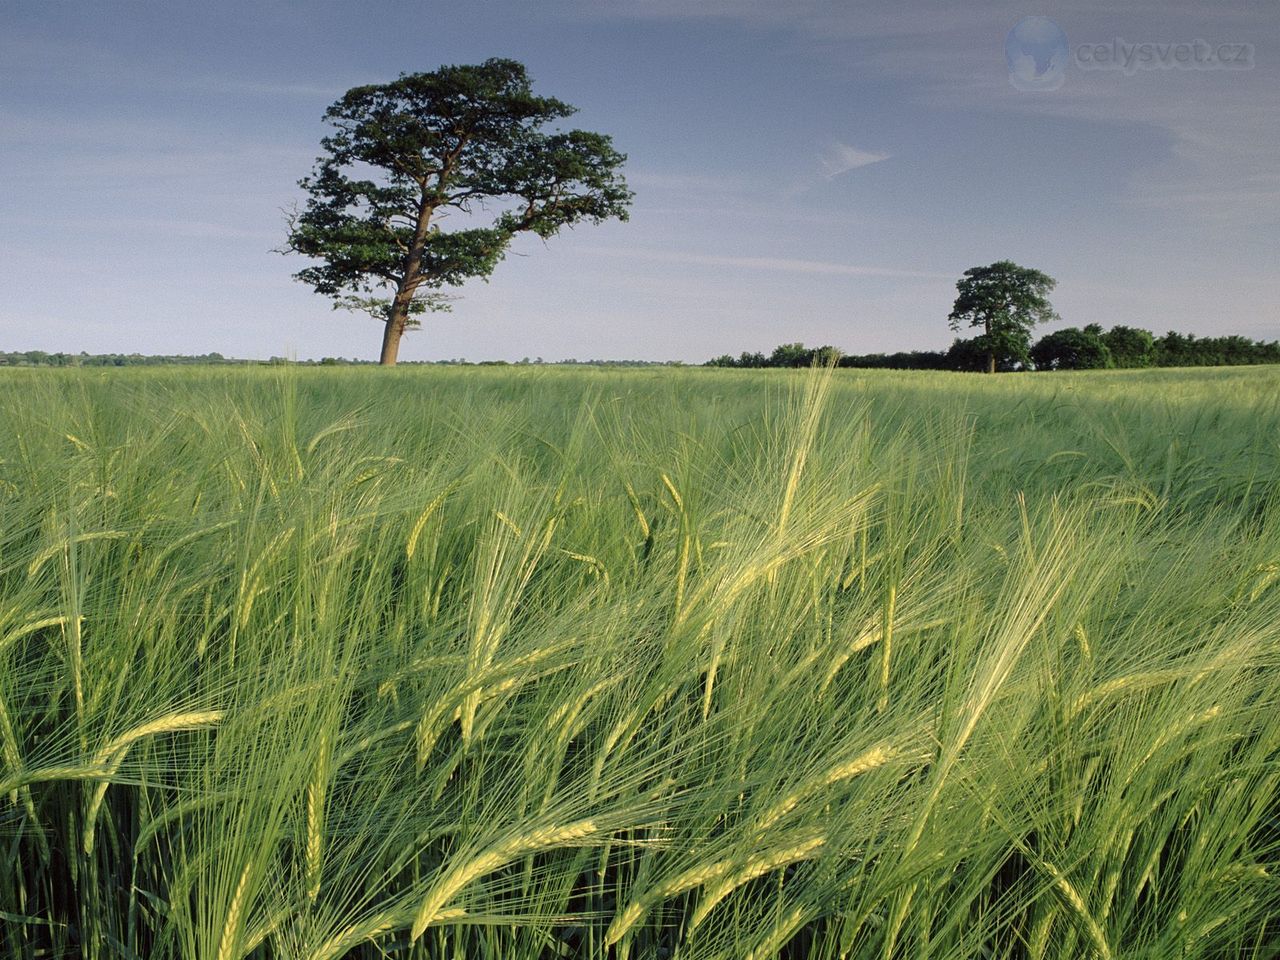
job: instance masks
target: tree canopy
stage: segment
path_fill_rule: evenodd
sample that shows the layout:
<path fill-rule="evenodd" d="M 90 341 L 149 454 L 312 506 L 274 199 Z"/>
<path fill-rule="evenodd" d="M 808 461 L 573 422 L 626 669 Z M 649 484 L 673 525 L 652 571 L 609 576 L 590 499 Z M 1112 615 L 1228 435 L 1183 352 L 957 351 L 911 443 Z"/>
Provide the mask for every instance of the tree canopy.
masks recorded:
<path fill-rule="evenodd" d="M 1032 328 L 1037 324 L 1058 319 L 1047 297 L 1057 281 L 1042 272 L 1005 260 L 967 270 L 957 284 L 958 295 L 949 318 L 951 329 L 958 331 L 965 327 L 978 327 L 984 331 L 975 339 L 977 348 L 986 355 L 988 372 L 994 373 L 1000 363 L 1016 362 L 1025 365 L 1030 362 L 1030 338 Z"/>
<path fill-rule="evenodd" d="M 366 310 L 385 324 L 381 363 L 394 364 L 402 335 L 424 311 L 449 308 L 443 290 L 475 277 L 487 278 L 505 255 L 515 235 L 527 231 L 545 239 L 576 223 L 626 219 L 632 196 L 620 171 L 625 159 L 605 134 L 548 127 L 576 111 L 561 100 L 535 95 L 523 64 L 507 59 L 490 59 L 479 65 L 444 66 L 428 73 L 403 74 L 391 83 L 354 87 L 328 109 L 324 117 L 336 130 L 321 141 L 323 152 L 312 173 L 298 184 L 309 194 L 304 207 L 291 216 L 286 249 L 320 261 L 294 275 L 342 307 Z M 445 230 L 441 222 L 452 218 L 458 227 Z"/>
<path fill-rule="evenodd" d="M 1147 330 L 1118 324 L 1102 335 L 1103 340 L 1110 352 L 1114 367 L 1137 368 L 1155 365 L 1157 361 L 1157 354 L 1154 335 Z"/>
<path fill-rule="evenodd" d="M 1103 369 L 1113 365 L 1111 350 L 1106 342 L 1100 326 L 1092 324 L 1082 329 L 1071 327 L 1055 331 L 1041 338 L 1030 350 L 1037 369 L 1058 370 Z"/>

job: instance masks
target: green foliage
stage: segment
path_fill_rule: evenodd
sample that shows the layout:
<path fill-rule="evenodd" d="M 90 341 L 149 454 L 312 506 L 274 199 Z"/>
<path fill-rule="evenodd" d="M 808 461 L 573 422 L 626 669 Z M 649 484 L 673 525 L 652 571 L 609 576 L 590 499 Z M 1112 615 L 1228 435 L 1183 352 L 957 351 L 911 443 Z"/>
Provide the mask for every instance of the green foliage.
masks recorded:
<path fill-rule="evenodd" d="M 1101 332 L 1101 328 L 1096 325 L 1091 325 L 1084 328 L 1065 328 L 1043 336 L 1031 349 L 1030 354 L 1038 370 L 1074 370 L 1103 369 L 1113 365 L 1111 351 Z"/>
<path fill-rule="evenodd" d="M 1280 460 L 1280 377 L 1274 369 L 964 378 L 931 374 L 562 369 L 535 366 L 410 369 L 376 376 L 362 369 L 5 370 L 0 381 L 0 816 L 0 956 L 66 957 L 548 960 L 553 957 L 718 960 L 858 957 L 1038 960 L 1265 957 L 1280 933 Z"/>
<path fill-rule="evenodd" d="M 1106 367 L 1185 366 L 1226 366 L 1280 363 L 1280 342 L 1254 341 L 1239 336 L 1201 337 L 1171 333 L 1157 342 L 1148 331 L 1122 326 L 1103 332 L 1100 326 L 1092 323 L 1081 330 L 1071 329 L 1047 335 L 1037 346 L 1044 356 L 1035 360 L 1039 369 L 1092 369 Z M 974 372 L 989 370 L 990 356 L 983 338 L 956 339 L 947 351 L 907 351 L 890 354 L 848 354 L 832 346 L 811 350 L 800 344 L 783 344 L 770 355 L 743 352 L 738 358 L 726 354 L 707 362 L 706 366 L 746 368 L 785 367 L 824 366 L 834 357 L 838 367 L 901 370 L 944 370 Z M 996 369 L 1004 372 L 1027 368 L 1016 357 L 1006 355 L 997 358 Z M 1053 362 L 1061 354 L 1061 362 Z"/>
<path fill-rule="evenodd" d="M 89 354 L 85 352 L 74 354 L 63 352 L 48 353 L 44 350 L 0 352 L 0 366 L 107 367 L 176 365 L 218 365 L 251 363 L 256 361 L 240 360 L 226 357 L 216 352 L 200 355 L 147 355 L 135 353 Z"/>
<path fill-rule="evenodd" d="M 949 317 L 951 328 L 956 331 L 966 327 L 980 328 L 983 332 L 977 339 L 979 348 L 987 354 L 989 371 L 994 372 L 998 365 L 1012 363 L 1028 366 L 1031 330 L 1035 325 L 1058 319 L 1047 297 L 1055 285 L 1054 279 L 1037 270 L 1020 266 L 1010 261 L 999 261 L 987 266 L 968 269 L 957 283 L 958 294 Z"/>
<path fill-rule="evenodd" d="M 1025 367 L 1017 358 L 1006 355 L 993 355 L 984 339 L 980 337 L 966 339 L 960 338 L 955 339 L 946 354 L 947 368 L 961 372 L 991 372 L 993 361 L 995 371 L 1008 372 Z"/>
<path fill-rule="evenodd" d="M 796 342 L 777 346 L 769 358 L 767 365 L 773 367 L 788 367 L 797 368 L 810 366 L 813 362 L 813 351 L 805 347 L 803 343 Z"/>
<path fill-rule="evenodd" d="M 888 354 L 881 353 L 858 355 L 842 354 L 838 363 L 840 367 L 855 368 L 902 370 L 941 370 L 954 369 L 947 352 L 937 351 L 901 351 Z"/>
<path fill-rule="evenodd" d="M 1189 366 L 1234 365 L 1266 363 L 1280 363 L 1280 342 L 1255 342 L 1241 336 L 1201 337 L 1171 331 L 1155 342 L 1155 364 L 1159 366 Z"/>
<path fill-rule="evenodd" d="M 334 297 L 334 308 L 365 313 L 375 320 L 385 323 L 391 320 L 393 301 L 385 297 L 360 296 L 351 294 L 339 294 Z M 420 327 L 422 315 L 428 312 L 451 312 L 454 298 L 434 291 L 430 291 L 417 297 L 408 303 L 405 329 L 415 329 Z"/>
<path fill-rule="evenodd" d="M 843 357 L 842 352 L 838 348 L 828 345 L 824 345 L 813 350 L 810 357 L 811 365 L 816 365 L 820 367 L 838 366 Z"/>
<path fill-rule="evenodd" d="M 707 366 L 748 368 L 763 368 L 771 365 L 771 358 L 759 352 L 748 352 L 744 351 L 736 358 L 728 354 L 723 355 L 707 362 Z"/>
<path fill-rule="evenodd" d="M 324 116 L 335 127 L 312 174 L 299 183 L 309 196 L 304 209 L 292 215 L 286 249 L 319 261 L 295 276 L 341 306 L 374 304 L 393 335 L 389 359 L 385 340 L 383 362 L 394 362 L 396 345 L 412 314 L 435 306 L 440 289 L 491 275 L 517 233 L 530 232 L 545 239 L 574 224 L 626 218 L 631 195 L 619 170 L 625 159 L 604 134 L 547 128 L 575 111 L 562 101 L 535 95 L 524 67 L 513 60 L 492 59 L 478 65 L 446 66 L 429 73 L 404 74 L 390 83 L 352 88 Z M 463 225 L 447 231 L 440 223 L 452 214 Z"/>
<path fill-rule="evenodd" d="M 1142 368 L 1156 365 L 1155 339 L 1149 331 L 1117 324 L 1101 336 L 1111 355 L 1113 365 L 1120 368 Z"/>

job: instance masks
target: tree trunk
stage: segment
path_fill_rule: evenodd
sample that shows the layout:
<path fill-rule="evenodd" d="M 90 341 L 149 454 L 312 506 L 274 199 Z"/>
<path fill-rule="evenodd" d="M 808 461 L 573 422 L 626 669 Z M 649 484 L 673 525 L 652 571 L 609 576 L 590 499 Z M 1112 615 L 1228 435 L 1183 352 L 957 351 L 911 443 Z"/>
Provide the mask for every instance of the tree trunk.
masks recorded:
<path fill-rule="evenodd" d="M 987 372 L 993 375 L 996 371 L 996 360 L 993 352 L 989 351 L 988 354 L 988 367 Z M 393 358 L 392 362 L 394 362 Z"/>
<path fill-rule="evenodd" d="M 397 361 L 400 342 L 406 327 L 408 316 L 407 304 L 401 304 L 397 299 L 392 305 L 385 325 L 379 363 L 383 365 L 395 365 Z"/>
<path fill-rule="evenodd" d="M 421 266 L 430 222 L 434 207 L 424 184 L 413 240 L 406 253 L 403 272 L 388 312 L 380 357 L 380 365 L 396 365 L 400 341 L 408 325 L 410 307 L 416 290 L 422 281 Z"/>

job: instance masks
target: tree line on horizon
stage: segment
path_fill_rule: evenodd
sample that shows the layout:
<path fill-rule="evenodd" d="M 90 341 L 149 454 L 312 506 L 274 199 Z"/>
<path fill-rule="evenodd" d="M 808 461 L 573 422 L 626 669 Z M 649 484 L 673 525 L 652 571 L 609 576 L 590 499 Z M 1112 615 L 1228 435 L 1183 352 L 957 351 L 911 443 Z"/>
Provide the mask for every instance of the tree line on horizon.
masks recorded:
<path fill-rule="evenodd" d="M 910 351 L 891 354 L 847 355 L 832 345 L 809 349 L 801 343 L 780 344 L 768 357 L 760 353 L 743 353 L 736 358 L 726 354 L 707 362 L 708 366 L 749 368 L 823 365 L 849 367 L 934 370 L 996 373 L 1006 371 L 1245 365 L 1280 362 L 1280 343 L 1251 340 L 1242 336 L 1203 337 L 1171 331 L 1158 339 L 1150 330 L 1118 324 L 1105 332 L 1100 324 L 1064 328 L 1049 333 L 1032 343 L 1033 327 L 1060 319 L 1048 298 L 1057 280 L 1041 271 L 1006 260 L 968 269 L 956 283 L 957 297 L 947 321 L 951 330 L 975 329 L 981 332 L 970 339 L 957 338 L 947 351 Z"/>
<path fill-rule="evenodd" d="M 1158 338 L 1146 329 L 1118 325 L 1104 331 L 1100 325 L 1090 324 L 1083 328 L 1066 328 L 1045 335 L 1030 348 L 1031 365 L 1004 356 L 997 361 L 998 370 L 1063 370 L 1280 364 L 1280 342 L 1256 340 L 1241 336 L 1200 337 L 1171 331 Z M 726 354 L 705 362 L 702 366 L 742 368 L 792 368 L 826 365 L 848 368 L 980 372 L 986 369 L 986 355 L 978 339 L 958 339 L 945 351 L 916 350 L 887 353 L 849 354 L 833 346 L 808 347 L 800 342 L 780 344 L 771 353 L 743 352 L 736 357 Z M 226 357 L 216 352 L 198 355 L 96 354 L 31 350 L 0 352 L 0 366 L 107 367 L 179 365 L 228 365 L 293 364 L 305 366 L 376 365 L 376 361 L 327 356 L 317 360 L 274 357 L 264 360 Z M 540 358 L 510 363 L 517 366 L 547 363 L 618 366 L 684 365 L 677 361 L 583 360 L 567 359 L 547 362 Z M 471 361 L 454 359 L 429 361 L 401 361 L 413 365 L 509 365 L 506 361 Z"/>
<path fill-rule="evenodd" d="M 1081 328 L 1069 327 L 1046 334 L 1031 346 L 1029 364 L 1010 356 L 997 357 L 997 370 L 1068 370 L 1280 364 L 1280 341 L 1257 341 L 1237 335 L 1203 337 L 1171 331 L 1160 337 L 1145 329 L 1121 325 L 1105 330 L 1096 323 Z M 987 353 L 979 338 L 967 339 L 957 338 L 948 350 L 921 350 L 886 353 L 851 354 L 829 345 L 810 348 L 799 342 L 780 344 L 771 353 L 743 352 L 736 357 L 726 354 L 707 361 L 703 366 L 743 368 L 788 368 L 829 365 L 845 368 L 979 372 L 987 370 Z"/>
<path fill-rule="evenodd" d="M 90 354 L 83 351 L 76 353 L 31 350 L 27 351 L 0 351 L 0 367 L 123 367 L 176 365 L 185 366 L 277 366 L 282 365 L 305 366 L 377 366 L 379 361 L 356 358 L 325 356 L 318 359 L 306 358 L 299 359 L 277 356 L 264 359 L 227 357 L 218 352 L 196 355 L 154 355 L 135 353 Z M 399 363 L 409 366 L 575 366 L 624 367 L 687 366 L 682 360 L 585 359 L 565 358 L 552 360 L 525 357 L 517 361 L 491 360 L 470 361 L 465 358 L 452 358 L 432 360 L 406 360 Z"/>
<path fill-rule="evenodd" d="M 24 351 L 0 351 L 0 366 L 105 367 L 179 365 L 244 365 L 276 361 L 280 358 L 273 358 L 269 361 L 247 360 L 227 357 L 217 352 L 195 355 L 152 355 L 136 353 L 120 353 L 90 354 L 86 352 L 72 353 L 61 351 L 28 350 Z"/>

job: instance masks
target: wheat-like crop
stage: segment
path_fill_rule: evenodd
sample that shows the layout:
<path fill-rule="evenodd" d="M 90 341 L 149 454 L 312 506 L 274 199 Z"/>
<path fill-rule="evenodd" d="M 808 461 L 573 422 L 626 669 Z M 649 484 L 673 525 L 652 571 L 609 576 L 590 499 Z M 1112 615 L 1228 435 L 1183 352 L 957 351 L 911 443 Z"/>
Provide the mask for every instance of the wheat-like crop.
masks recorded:
<path fill-rule="evenodd" d="M 576 844 L 599 833 L 594 821 L 588 819 L 556 827 L 542 827 L 514 836 L 466 860 L 459 860 L 439 878 L 416 912 L 411 931 L 411 938 L 417 940 L 429 925 L 440 921 L 442 907 L 473 881 L 521 857 L 562 846 Z"/>
<path fill-rule="evenodd" d="M 0 371 L 0 848 L 0 958 L 103 953 L 162 960 L 541 959 L 549 956 L 848 957 L 1268 957 L 1280 911 L 1274 824 L 1279 822 L 1280 506 L 1280 374 L 1275 370 L 1182 370 L 984 377 L 886 372 L 444 367 L 318 370 L 263 368 Z"/>
<path fill-rule="evenodd" d="M 899 755 L 891 746 L 881 744 L 871 748 L 853 759 L 832 768 L 815 780 L 805 783 L 766 810 L 756 821 L 755 829 L 761 835 L 793 810 L 805 799 L 831 786 L 848 780 L 881 767 Z"/>
<path fill-rule="evenodd" d="M 227 908 L 217 954 L 217 960 L 233 960 L 237 957 L 243 917 L 247 902 L 249 883 L 253 866 L 251 861 L 245 865 Z"/>
<path fill-rule="evenodd" d="M 153 736 L 215 725 L 224 717 L 224 710 L 206 710 L 171 714 L 140 725 L 115 738 L 99 750 L 93 758 L 93 764 L 105 770 L 105 777 L 90 790 L 85 807 L 82 843 L 85 854 L 92 853 L 98 813 L 110 783 L 108 778 L 115 775 L 119 769 L 130 747 L 137 741 Z"/>

